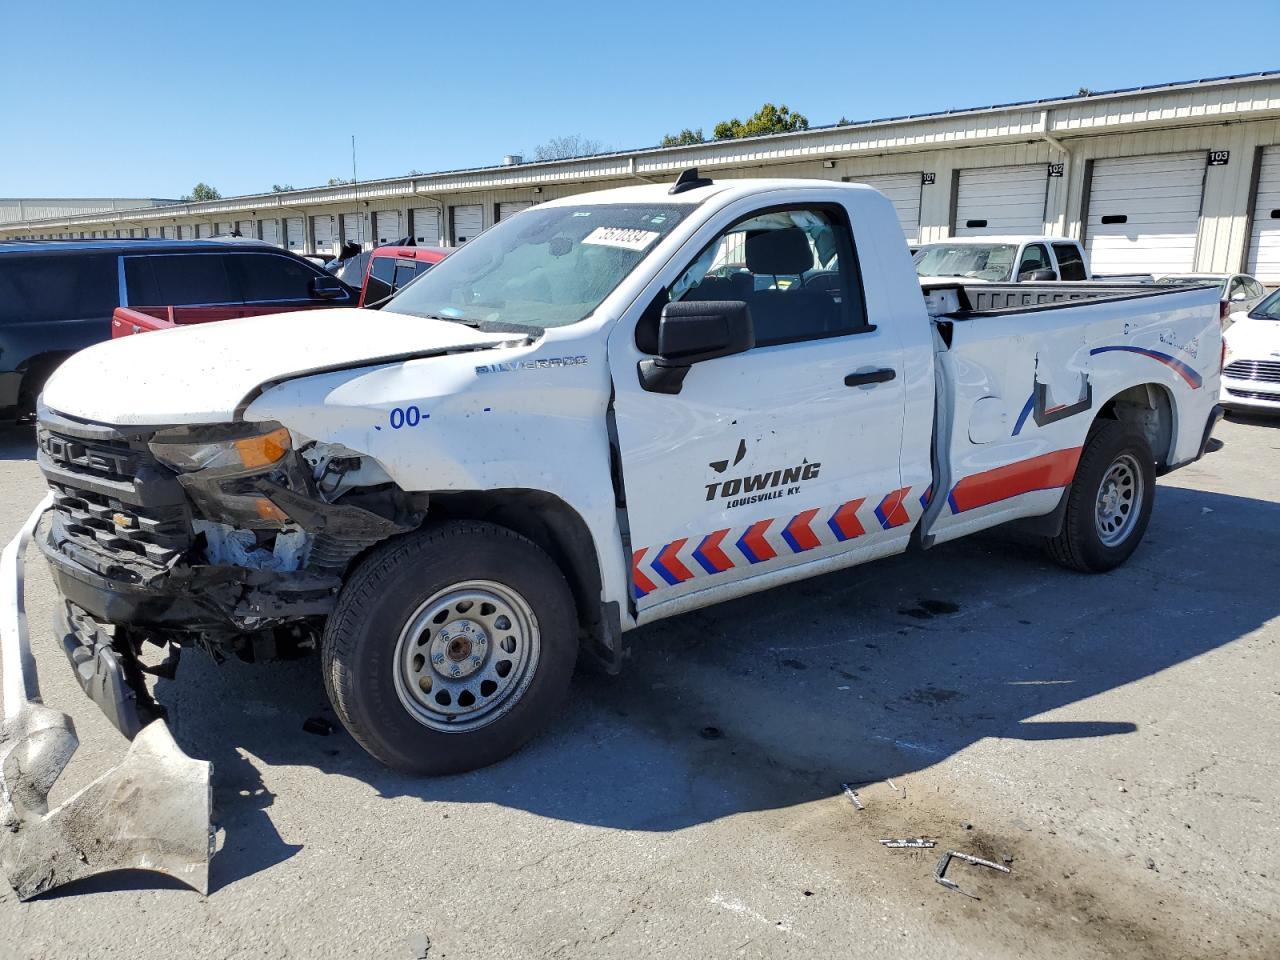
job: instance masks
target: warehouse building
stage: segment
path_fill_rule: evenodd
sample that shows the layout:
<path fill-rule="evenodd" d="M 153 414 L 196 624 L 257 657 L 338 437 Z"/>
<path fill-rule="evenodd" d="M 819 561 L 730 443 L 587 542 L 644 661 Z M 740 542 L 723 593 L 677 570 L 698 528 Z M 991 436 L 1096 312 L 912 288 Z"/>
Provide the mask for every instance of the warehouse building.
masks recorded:
<path fill-rule="evenodd" d="M 0 237 L 204 237 L 237 232 L 301 252 L 334 252 L 345 239 L 368 247 L 411 235 L 421 244 L 460 245 L 495 222 L 529 205 L 552 198 L 639 181 L 664 182 L 693 165 L 712 177 L 808 177 L 869 183 L 893 200 L 908 241 L 915 243 L 976 234 L 1059 234 L 1085 240 L 1095 270 L 1102 272 L 1245 271 L 1280 285 L 1280 71 L 1253 74 L 837 125 L 792 133 L 675 147 L 648 148 L 556 161 L 523 163 L 513 156 L 501 165 L 147 209 L 70 215 L 0 227 Z"/>
<path fill-rule="evenodd" d="M 177 203 L 173 199 L 139 198 L 0 198 L 0 228 L 7 226 L 22 228 L 32 223 L 53 219 L 63 219 L 85 214 L 122 211 Z"/>

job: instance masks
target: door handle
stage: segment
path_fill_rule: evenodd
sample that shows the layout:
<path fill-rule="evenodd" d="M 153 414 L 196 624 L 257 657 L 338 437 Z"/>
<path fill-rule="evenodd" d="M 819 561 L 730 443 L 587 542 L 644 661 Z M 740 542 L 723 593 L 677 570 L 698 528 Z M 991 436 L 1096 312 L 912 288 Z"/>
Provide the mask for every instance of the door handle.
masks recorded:
<path fill-rule="evenodd" d="M 894 368 L 883 368 L 869 371 L 850 374 L 844 378 L 844 385 L 852 387 L 871 385 L 891 381 L 897 376 Z"/>

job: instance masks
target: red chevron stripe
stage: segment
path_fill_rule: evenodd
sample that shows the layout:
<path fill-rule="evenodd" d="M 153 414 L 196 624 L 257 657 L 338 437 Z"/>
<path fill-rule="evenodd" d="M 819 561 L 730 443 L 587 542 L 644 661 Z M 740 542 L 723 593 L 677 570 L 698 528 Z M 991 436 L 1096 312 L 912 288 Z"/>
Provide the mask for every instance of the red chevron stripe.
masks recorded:
<path fill-rule="evenodd" d="M 888 495 L 882 500 L 877 509 L 878 514 L 885 529 L 890 529 L 908 523 L 910 518 L 904 504 L 905 499 L 911 488 L 910 487 L 897 490 Z"/>
<path fill-rule="evenodd" d="M 633 586 L 637 596 L 642 596 L 655 590 L 656 586 L 640 569 L 640 562 L 649 549 L 643 548 L 634 552 L 633 556 L 632 573 Z"/>
<path fill-rule="evenodd" d="M 717 572 L 723 572 L 734 565 L 721 546 L 724 537 L 730 532 L 727 528 L 708 535 L 694 552 L 694 556 L 708 573 Z"/>
<path fill-rule="evenodd" d="M 772 518 L 758 522 L 750 526 L 739 541 L 749 549 L 748 559 L 753 563 L 761 562 L 775 558 L 777 553 L 765 538 L 764 533 L 773 522 Z"/>
<path fill-rule="evenodd" d="M 786 527 L 785 532 L 789 535 L 788 541 L 797 552 L 810 550 L 819 546 L 820 542 L 810 526 L 819 509 L 814 508 L 803 512 L 794 517 Z"/>
<path fill-rule="evenodd" d="M 678 582 L 683 582 L 693 578 L 693 573 L 678 559 L 678 552 L 687 543 L 687 538 L 682 538 L 667 545 L 656 558 L 655 565 L 660 564 L 663 569 Z"/>
<path fill-rule="evenodd" d="M 864 503 L 865 497 L 844 503 L 833 515 L 828 523 L 840 536 L 841 540 L 851 539 L 862 535 L 866 532 L 858 519 L 857 512 Z"/>

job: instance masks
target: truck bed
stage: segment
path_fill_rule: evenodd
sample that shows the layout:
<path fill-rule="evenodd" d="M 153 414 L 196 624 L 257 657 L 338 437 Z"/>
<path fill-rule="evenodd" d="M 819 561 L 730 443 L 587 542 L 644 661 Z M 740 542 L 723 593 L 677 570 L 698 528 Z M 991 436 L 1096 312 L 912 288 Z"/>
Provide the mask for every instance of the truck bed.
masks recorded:
<path fill-rule="evenodd" d="M 1075 282 L 1050 281 L 995 284 L 932 283 L 922 287 L 931 317 L 961 320 L 983 315 L 995 315 L 1032 309 L 1051 309 L 1082 301 L 1123 300 L 1166 296 L 1170 291 L 1170 286 L 1145 283 L 1124 283 L 1111 281 Z M 1190 285 L 1181 285 L 1176 288 L 1184 291 L 1196 288 Z"/>

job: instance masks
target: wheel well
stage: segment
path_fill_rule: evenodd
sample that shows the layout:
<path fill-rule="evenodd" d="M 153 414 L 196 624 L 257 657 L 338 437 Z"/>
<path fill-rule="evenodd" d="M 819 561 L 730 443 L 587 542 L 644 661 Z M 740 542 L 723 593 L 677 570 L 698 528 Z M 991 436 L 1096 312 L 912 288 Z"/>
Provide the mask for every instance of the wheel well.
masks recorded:
<path fill-rule="evenodd" d="M 42 353 L 29 357 L 19 365 L 18 369 L 23 375 L 20 388 L 18 402 L 20 408 L 27 412 L 34 412 L 35 403 L 47 379 L 58 366 L 71 355 L 70 351 Z"/>
<path fill-rule="evenodd" d="M 1167 388 L 1159 384 L 1147 383 L 1128 388 L 1108 400 L 1099 410 L 1097 419 L 1113 419 L 1133 425 L 1143 433 L 1156 457 L 1157 471 L 1164 472 L 1171 458 L 1174 434 L 1174 424 L 1172 399 Z"/>
<path fill-rule="evenodd" d="M 439 519 L 468 519 L 481 520 L 503 526 L 528 538 L 545 550 L 565 576 L 574 597 L 583 651 L 612 673 L 617 671 L 621 658 L 621 628 L 617 604 L 604 604 L 599 560 L 589 528 L 579 514 L 560 498 L 543 491 L 524 489 L 504 489 L 490 491 L 431 494 L 428 521 Z"/>

